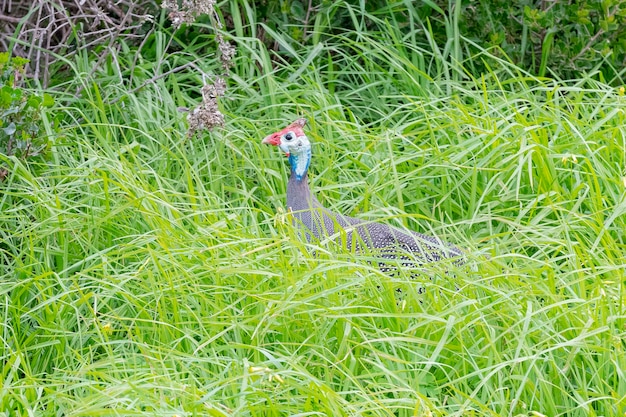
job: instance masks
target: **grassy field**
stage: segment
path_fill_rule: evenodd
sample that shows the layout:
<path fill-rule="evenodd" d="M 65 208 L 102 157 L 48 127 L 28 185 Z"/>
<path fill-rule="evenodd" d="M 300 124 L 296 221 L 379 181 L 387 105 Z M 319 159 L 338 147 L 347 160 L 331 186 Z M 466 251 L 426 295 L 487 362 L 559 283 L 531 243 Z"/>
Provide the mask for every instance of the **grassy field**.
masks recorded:
<path fill-rule="evenodd" d="M 626 416 L 626 97 L 623 90 L 587 78 L 567 81 L 534 78 L 504 61 L 484 75 L 472 73 L 472 62 L 497 58 L 485 52 L 469 57 L 455 42 L 428 50 L 410 46 L 420 30 L 386 31 L 386 22 L 376 21 L 379 29 L 321 36 L 312 46 L 300 46 L 283 34 L 268 33 L 290 60 L 273 59 L 240 15 L 235 22 L 238 54 L 222 104 L 227 126 L 191 139 L 186 137 L 185 115 L 175 109 L 197 105 L 203 74 L 218 70 L 219 62 L 199 54 L 207 46 L 197 42 L 169 52 L 167 34 L 155 31 L 140 50 L 125 45 L 94 70 L 95 60 L 84 54 L 65 61 L 67 72 L 58 74 L 54 95 L 58 105 L 45 115 L 45 127 L 54 144 L 47 164 L 30 164 L 0 155 L 10 174 L 0 186 L 0 356 L 0 416 Z M 383 275 L 358 256 L 325 249 L 313 258 L 297 240 L 283 213 L 288 166 L 278 150 L 260 144 L 262 138 L 302 115 L 315 148 L 310 177 L 322 203 L 339 211 L 439 235 L 468 251 L 472 269 L 428 264 L 422 278 Z M 164 73 L 195 60 L 185 71 Z"/>

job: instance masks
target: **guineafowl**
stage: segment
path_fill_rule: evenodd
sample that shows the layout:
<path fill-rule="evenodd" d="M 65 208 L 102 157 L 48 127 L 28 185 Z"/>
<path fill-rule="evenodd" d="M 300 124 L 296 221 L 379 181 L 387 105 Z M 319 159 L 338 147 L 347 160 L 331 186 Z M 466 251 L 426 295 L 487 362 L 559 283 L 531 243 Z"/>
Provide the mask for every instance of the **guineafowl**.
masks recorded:
<path fill-rule="evenodd" d="M 310 142 L 303 130 L 306 121 L 302 117 L 283 129 L 264 138 L 261 143 L 277 146 L 287 155 L 291 170 L 287 186 L 287 208 L 292 214 L 295 227 L 300 231 L 303 238 L 308 242 L 330 238 L 343 245 L 349 250 L 370 255 L 380 259 L 379 264 L 380 269 L 386 272 L 397 269 L 383 260 L 395 260 L 404 266 L 412 267 L 446 258 L 458 258 L 455 263 L 463 263 L 463 253 L 460 249 L 437 238 L 379 223 L 351 217 L 331 211 L 323 207 L 309 188 L 307 174 L 312 155 Z"/>

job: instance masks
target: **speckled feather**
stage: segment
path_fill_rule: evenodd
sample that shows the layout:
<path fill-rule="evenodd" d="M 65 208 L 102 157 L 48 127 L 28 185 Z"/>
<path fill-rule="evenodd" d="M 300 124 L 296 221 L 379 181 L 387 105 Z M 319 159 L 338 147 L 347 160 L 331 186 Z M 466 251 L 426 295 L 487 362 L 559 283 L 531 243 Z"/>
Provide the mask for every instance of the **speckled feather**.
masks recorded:
<path fill-rule="evenodd" d="M 292 169 L 287 188 L 287 207 L 293 214 L 295 226 L 301 230 L 306 241 L 319 240 L 336 235 L 334 239 L 348 249 L 385 259 L 399 260 L 404 266 L 414 267 L 420 264 L 439 261 L 444 258 L 461 257 L 463 254 L 461 250 L 437 238 L 383 224 L 347 216 L 328 210 L 321 205 L 309 188 L 306 169 L 298 175 L 296 168 L 298 157 L 309 158 L 304 165 L 307 169 L 310 161 L 310 144 L 302 131 L 305 121 L 300 119 L 280 131 L 266 137 L 262 142 L 278 146 L 288 154 Z M 396 268 L 381 261 L 379 265 L 383 271 L 393 270 Z M 294 136 L 288 141 L 284 140 L 290 134 Z"/>

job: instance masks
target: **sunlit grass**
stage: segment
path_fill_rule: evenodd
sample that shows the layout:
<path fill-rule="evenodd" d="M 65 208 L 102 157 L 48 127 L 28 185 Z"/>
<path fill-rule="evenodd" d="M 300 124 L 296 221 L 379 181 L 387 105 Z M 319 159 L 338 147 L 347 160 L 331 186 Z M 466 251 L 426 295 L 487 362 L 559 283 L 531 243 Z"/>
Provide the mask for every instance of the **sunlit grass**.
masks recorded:
<path fill-rule="evenodd" d="M 185 137 L 184 116 L 175 108 L 192 105 L 201 75 L 172 74 L 131 94 L 114 64 L 90 75 L 92 69 L 74 63 L 75 78 L 62 87 L 72 92 L 80 85 L 82 98 L 66 101 L 64 122 L 47 166 L 25 166 L 17 160 L 2 158 L 11 174 L 0 186 L 0 410 L 8 415 L 333 415 L 426 416 L 547 415 L 547 416 L 623 416 L 626 411 L 625 224 L 625 99 L 618 91 L 589 79 L 566 82 L 532 79 L 504 62 L 501 70 L 462 81 L 443 72 L 437 80 L 431 75 L 445 51 L 426 53 L 420 58 L 400 41 L 389 44 L 387 31 L 334 36 L 311 48 L 291 48 L 297 56 L 273 66 L 267 50 L 243 35 L 236 39 L 241 50 L 224 107 L 228 126 L 192 140 Z M 467 250 L 472 268 L 426 265 L 422 277 L 388 276 L 372 268 L 365 259 L 341 251 L 319 250 L 314 258 L 296 238 L 282 212 L 288 169 L 283 156 L 259 142 L 267 134 L 303 115 L 311 120 L 307 130 L 315 146 L 310 179 L 324 205 L 351 214 L 441 236 Z M 152 68 L 131 81 L 139 85 L 165 68 Z M 171 62 L 195 59 L 193 48 L 171 56 Z M 119 55 L 118 62 L 134 61 L 133 51 Z"/>

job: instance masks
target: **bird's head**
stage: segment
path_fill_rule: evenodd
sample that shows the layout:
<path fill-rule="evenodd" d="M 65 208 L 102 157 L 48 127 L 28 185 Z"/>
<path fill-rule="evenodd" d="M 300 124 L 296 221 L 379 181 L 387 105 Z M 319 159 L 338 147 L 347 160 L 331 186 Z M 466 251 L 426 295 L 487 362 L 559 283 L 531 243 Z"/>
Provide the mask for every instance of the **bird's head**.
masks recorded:
<path fill-rule="evenodd" d="M 310 164 L 311 154 L 311 144 L 304 132 L 303 128 L 306 123 L 306 119 L 300 118 L 281 130 L 267 136 L 262 141 L 262 143 L 277 146 L 285 153 L 289 160 L 292 170 L 298 179 L 302 179 L 306 173 Z"/>
<path fill-rule="evenodd" d="M 262 143 L 277 146 L 288 156 L 292 154 L 304 153 L 308 150 L 310 150 L 311 145 L 303 130 L 304 125 L 306 124 L 306 119 L 300 118 L 281 130 L 269 135 L 263 139 Z"/>

